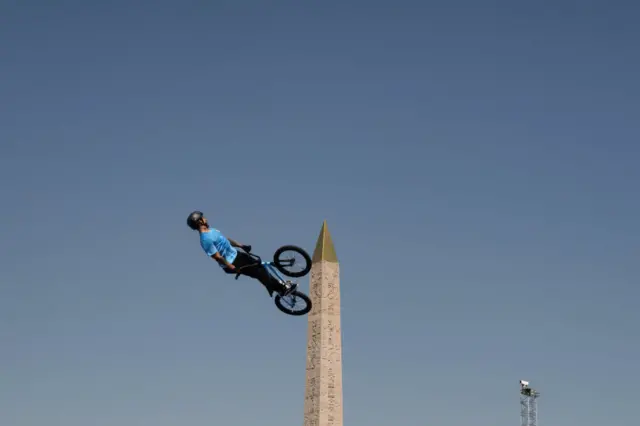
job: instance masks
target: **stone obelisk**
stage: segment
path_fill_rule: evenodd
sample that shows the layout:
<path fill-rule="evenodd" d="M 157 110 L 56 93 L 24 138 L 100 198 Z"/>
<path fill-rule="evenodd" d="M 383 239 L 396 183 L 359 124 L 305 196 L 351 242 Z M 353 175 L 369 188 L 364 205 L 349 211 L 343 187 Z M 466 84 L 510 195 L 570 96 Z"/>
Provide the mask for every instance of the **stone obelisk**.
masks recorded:
<path fill-rule="evenodd" d="M 339 265 L 334 247 L 325 221 L 322 226 L 313 255 L 310 282 L 310 295 L 313 305 L 308 317 L 306 376 L 306 382 L 304 406 L 304 426 L 343 426 L 342 363 L 341 323 L 340 314 L 340 284 Z"/>

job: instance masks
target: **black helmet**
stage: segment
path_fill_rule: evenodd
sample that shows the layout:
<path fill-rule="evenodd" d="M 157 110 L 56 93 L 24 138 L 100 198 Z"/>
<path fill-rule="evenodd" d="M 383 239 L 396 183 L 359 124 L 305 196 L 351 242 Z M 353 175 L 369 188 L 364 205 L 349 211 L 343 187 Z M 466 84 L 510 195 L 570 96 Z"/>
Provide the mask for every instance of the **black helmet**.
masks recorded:
<path fill-rule="evenodd" d="M 187 225 L 193 230 L 198 230 L 200 226 L 200 219 L 204 216 L 202 212 L 198 211 L 193 211 L 189 216 L 187 220 Z"/>

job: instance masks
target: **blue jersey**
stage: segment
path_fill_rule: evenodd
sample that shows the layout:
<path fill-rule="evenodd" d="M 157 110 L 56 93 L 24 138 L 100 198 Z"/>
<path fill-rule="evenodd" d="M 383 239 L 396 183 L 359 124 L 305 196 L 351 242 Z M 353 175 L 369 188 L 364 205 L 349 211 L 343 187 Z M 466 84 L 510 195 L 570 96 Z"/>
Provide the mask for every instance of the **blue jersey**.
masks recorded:
<path fill-rule="evenodd" d="M 233 247 L 231 245 L 228 239 L 217 229 L 210 228 L 210 230 L 205 232 L 200 233 L 200 240 L 201 246 L 209 258 L 217 252 L 230 263 L 233 263 L 237 255 L 237 250 Z"/>

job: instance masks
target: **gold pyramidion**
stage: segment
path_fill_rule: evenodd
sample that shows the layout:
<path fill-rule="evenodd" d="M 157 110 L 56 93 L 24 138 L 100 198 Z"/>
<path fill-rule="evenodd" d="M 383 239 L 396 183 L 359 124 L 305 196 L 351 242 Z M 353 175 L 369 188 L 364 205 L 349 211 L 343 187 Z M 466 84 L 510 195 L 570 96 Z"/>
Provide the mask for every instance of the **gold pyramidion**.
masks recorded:
<path fill-rule="evenodd" d="M 338 263 L 338 261 L 333 243 L 328 229 L 326 219 L 322 226 L 316 245 L 312 258 L 312 262 L 316 262 L 325 261 L 334 263 Z"/>

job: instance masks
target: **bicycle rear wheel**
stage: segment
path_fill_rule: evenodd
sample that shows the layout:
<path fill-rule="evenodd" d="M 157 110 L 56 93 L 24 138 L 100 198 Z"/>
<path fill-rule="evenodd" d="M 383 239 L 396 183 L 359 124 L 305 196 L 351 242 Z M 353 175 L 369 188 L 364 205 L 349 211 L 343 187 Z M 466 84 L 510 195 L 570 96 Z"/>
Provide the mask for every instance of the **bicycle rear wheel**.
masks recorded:
<path fill-rule="evenodd" d="M 279 310 L 289 315 L 296 316 L 306 315 L 312 308 L 312 303 L 309 297 L 305 294 L 297 290 L 295 290 L 285 297 L 276 294 L 275 303 Z"/>

